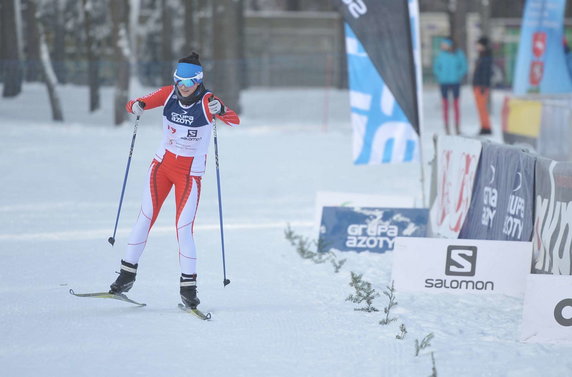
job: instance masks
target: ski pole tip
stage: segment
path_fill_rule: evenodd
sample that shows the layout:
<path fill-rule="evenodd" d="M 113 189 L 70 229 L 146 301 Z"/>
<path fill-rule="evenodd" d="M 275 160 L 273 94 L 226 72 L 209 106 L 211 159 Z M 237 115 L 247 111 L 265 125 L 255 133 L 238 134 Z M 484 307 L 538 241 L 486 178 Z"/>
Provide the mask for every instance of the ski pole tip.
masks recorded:
<path fill-rule="evenodd" d="M 115 241 L 114 237 L 109 237 L 108 240 L 109 243 L 113 246 L 115 242 Z"/>
<path fill-rule="evenodd" d="M 230 284 L 230 280 L 228 279 L 224 279 L 223 283 L 226 288 L 226 285 Z"/>

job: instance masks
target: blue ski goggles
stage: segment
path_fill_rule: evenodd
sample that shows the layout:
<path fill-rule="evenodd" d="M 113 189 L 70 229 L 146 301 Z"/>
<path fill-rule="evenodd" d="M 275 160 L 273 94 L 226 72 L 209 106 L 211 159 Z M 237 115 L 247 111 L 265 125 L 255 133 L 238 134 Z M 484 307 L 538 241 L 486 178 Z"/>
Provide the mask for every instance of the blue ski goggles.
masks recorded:
<path fill-rule="evenodd" d="M 175 72 L 174 77 L 174 81 L 177 86 L 182 87 L 182 86 L 191 87 L 202 82 L 203 80 L 203 73 L 202 71 L 193 76 L 194 77 L 185 78 L 178 76 Z"/>

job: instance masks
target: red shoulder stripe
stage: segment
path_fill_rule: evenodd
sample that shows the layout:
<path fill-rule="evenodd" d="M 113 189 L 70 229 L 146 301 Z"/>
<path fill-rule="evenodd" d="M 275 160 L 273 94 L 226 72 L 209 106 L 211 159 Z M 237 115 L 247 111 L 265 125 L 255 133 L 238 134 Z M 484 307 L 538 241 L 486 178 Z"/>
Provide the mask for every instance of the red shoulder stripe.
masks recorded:
<path fill-rule="evenodd" d="M 161 106 L 163 106 L 165 102 L 173 90 L 173 85 L 162 87 L 155 91 L 142 97 L 136 99 L 145 103 L 145 110 L 152 109 Z"/>

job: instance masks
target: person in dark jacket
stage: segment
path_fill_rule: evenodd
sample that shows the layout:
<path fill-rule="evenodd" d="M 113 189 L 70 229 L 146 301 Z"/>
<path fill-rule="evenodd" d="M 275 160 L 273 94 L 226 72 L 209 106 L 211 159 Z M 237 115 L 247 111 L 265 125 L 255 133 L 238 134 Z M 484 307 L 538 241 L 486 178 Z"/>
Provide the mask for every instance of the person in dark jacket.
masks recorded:
<path fill-rule="evenodd" d="M 486 37 L 481 37 L 477 42 L 476 47 L 479 55 L 476 61 L 472 82 L 475 99 L 480 121 L 480 128 L 479 135 L 490 135 L 492 132 L 490 118 L 487 107 L 488 105 L 491 88 L 491 80 L 493 73 L 493 62 L 492 51 L 489 44 L 489 39 Z"/>

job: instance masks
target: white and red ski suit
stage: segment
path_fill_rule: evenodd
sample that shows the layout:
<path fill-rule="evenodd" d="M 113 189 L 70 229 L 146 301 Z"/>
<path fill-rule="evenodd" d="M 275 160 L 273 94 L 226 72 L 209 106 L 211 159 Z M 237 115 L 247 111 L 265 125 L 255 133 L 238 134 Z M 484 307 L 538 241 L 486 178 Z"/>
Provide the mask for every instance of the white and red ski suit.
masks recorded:
<path fill-rule="evenodd" d="M 208 107 L 208 102 L 214 95 L 206 90 L 193 104 L 184 107 L 178 99 L 175 90 L 175 85 L 163 87 L 152 93 L 129 102 L 125 107 L 131 113 L 134 101 L 142 101 L 146 111 L 163 105 L 163 135 L 161 143 L 148 170 L 148 183 L 144 190 L 143 198 L 139 215 L 130 235 L 124 261 L 137 264 L 144 250 L 150 230 L 154 223 L 163 203 L 174 184 L 175 187 L 176 215 L 176 224 L 180 266 L 182 274 L 191 275 L 196 274 L 197 253 L 193 236 L 193 227 L 201 190 L 201 178 L 205 171 L 207 154 L 214 122 L 214 118 Z M 230 126 L 237 126 L 240 121 L 238 116 L 234 111 L 223 105 L 224 113 L 216 116 Z"/>

